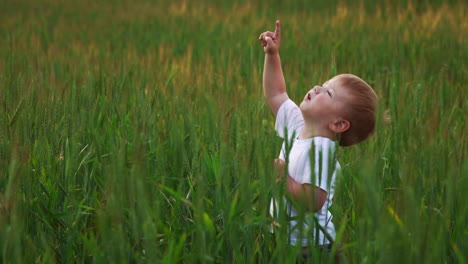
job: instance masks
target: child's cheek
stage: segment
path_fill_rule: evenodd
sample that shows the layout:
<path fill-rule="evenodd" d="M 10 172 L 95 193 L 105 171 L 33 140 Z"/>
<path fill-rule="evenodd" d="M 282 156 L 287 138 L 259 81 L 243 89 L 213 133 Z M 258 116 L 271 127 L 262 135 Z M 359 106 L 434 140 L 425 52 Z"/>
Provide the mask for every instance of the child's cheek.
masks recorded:
<path fill-rule="evenodd" d="M 324 99 L 326 99 L 322 96 L 320 96 L 316 98 L 316 104 L 318 104 L 323 105 L 325 101 Z"/>

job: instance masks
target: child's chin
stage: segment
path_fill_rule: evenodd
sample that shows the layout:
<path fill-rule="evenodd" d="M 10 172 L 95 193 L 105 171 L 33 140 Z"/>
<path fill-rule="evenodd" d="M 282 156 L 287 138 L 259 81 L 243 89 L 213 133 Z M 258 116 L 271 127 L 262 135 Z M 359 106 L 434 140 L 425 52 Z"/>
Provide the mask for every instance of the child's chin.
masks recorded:
<path fill-rule="evenodd" d="M 308 111 L 307 110 L 305 103 L 304 102 L 300 104 L 299 107 L 299 108 L 303 114 Z"/>
<path fill-rule="evenodd" d="M 306 101 L 303 101 L 299 106 L 299 107 L 302 112 L 309 111 L 310 107 L 310 105 L 308 105 Z"/>
<path fill-rule="evenodd" d="M 299 107 L 304 118 L 313 118 L 315 115 L 314 110 L 309 107 L 308 109 L 306 103 L 305 105 L 299 106 Z"/>
<path fill-rule="evenodd" d="M 302 111 L 305 105 L 305 101 L 302 101 L 299 106 L 299 107 Z"/>

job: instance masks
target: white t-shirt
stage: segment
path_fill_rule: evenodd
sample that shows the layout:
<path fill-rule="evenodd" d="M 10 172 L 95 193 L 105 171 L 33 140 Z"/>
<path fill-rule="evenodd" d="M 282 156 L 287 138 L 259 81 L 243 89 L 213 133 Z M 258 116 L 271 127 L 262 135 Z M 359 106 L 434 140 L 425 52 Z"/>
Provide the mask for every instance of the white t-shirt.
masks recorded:
<path fill-rule="evenodd" d="M 315 226 L 313 219 L 313 214 L 318 219 L 318 223 L 322 226 L 333 239 L 335 239 L 335 229 L 332 221 L 332 216 L 328 209 L 332 204 L 332 200 L 334 193 L 336 175 L 340 168 L 340 165 L 335 157 L 335 151 L 336 143 L 330 139 L 323 137 L 316 137 L 302 140 L 296 139 L 304 125 L 302 113 L 298 106 L 292 101 L 288 99 L 280 107 L 278 111 L 275 128 L 279 136 L 285 140 L 280 153 L 279 158 L 286 161 L 286 156 L 289 152 L 288 175 L 292 177 L 296 182 L 301 184 L 308 183 L 319 187 L 327 192 L 327 198 L 321 210 L 315 213 L 306 213 L 304 224 L 302 238 L 302 245 L 305 246 L 312 244 L 320 245 L 329 244 L 330 242 L 319 228 Z M 286 200 L 286 207 L 287 213 L 291 220 L 289 227 L 290 239 L 289 243 L 293 245 L 298 244 L 300 227 L 294 218 L 298 216 L 298 211 L 294 208 L 293 204 Z M 274 210 L 273 202 L 270 211 Z M 291 149 L 288 152 L 286 146 Z M 314 239 L 309 243 L 308 241 Z"/>

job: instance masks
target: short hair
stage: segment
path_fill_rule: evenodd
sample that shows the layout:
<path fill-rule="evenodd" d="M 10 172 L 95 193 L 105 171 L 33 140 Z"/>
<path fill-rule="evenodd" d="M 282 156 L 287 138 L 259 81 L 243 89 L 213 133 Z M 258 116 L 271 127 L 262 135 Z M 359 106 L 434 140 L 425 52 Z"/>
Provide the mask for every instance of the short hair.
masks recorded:
<path fill-rule="evenodd" d="M 336 77 L 338 77 L 342 86 L 350 93 L 352 99 L 347 104 L 346 110 L 343 117 L 350 122 L 350 127 L 339 136 L 339 144 L 342 146 L 350 146 L 362 142 L 375 132 L 376 112 L 378 97 L 370 85 L 360 78 L 352 74 L 341 74 Z"/>

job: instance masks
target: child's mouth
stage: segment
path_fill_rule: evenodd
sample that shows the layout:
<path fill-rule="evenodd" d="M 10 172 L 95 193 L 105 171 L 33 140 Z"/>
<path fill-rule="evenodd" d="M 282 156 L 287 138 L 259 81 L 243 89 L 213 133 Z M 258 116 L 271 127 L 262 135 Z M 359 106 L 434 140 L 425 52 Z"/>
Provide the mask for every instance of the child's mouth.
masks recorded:
<path fill-rule="evenodd" d="M 309 92 L 307 95 L 307 99 L 310 100 L 311 100 L 311 96 Z"/>

